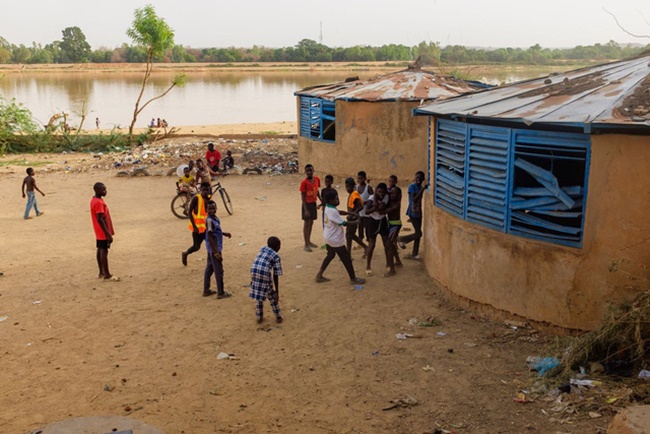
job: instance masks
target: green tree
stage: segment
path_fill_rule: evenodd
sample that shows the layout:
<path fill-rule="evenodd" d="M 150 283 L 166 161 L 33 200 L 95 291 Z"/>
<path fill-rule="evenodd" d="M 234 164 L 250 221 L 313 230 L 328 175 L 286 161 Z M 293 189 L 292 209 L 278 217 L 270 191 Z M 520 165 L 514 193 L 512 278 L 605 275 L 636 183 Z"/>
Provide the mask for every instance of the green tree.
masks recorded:
<path fill-rule="evenodd" d="M 36 132 L 37 128 L 36 124 L 33 119 L 31 112 L 21 104 L 16 102 L 15 99 L 7 100 L 0 95 L 0 155 L 4 153 L 8 148 L 10 140 L 17 134 L 32 134 Z"/>
<path fill-rule="evenodd" d="M 438 43 L 434 42 L 427 42 L 423 41 L 414 49 L 416 57 L 421 57 L 422 65 L 438 65 L 440 61 L 441 57 L 441 51 Z"/>
<path fill-rule="evenodd" d="M 84 34 L 79 27 L 67 27 L 62 32 L 63 37 L 60 43 L 61 59 L 63 63 L 81 63 L 88 62 L 91 51 L 91 47 L 88 43 Z"/>
<path fill-rule="evenodd" d="M 135 43 L 146 48 L 146 67 L 140 92 L 136 101 L 132 121 L 129 127 L 129 138 L 133 138 L 133 130 L 139 114 L 152 102 L 163 97 L 174 87 L 183 85 L 185 81 L 185 75 L 179 75 L 174 78 L 169 88 L 162 93 L 150 99 L 141 106 L 140 105 L 144 91 L 149 80 L 153 69 L 154 60 L 163 56 L 167 50 L 174 46 L 174 32 L 169 26 L 163 18 L 158 17 L 152 5 L 146 5 L 145 7 L 135 10 L 132 25 L 126 32 L 127 36 Z"/>

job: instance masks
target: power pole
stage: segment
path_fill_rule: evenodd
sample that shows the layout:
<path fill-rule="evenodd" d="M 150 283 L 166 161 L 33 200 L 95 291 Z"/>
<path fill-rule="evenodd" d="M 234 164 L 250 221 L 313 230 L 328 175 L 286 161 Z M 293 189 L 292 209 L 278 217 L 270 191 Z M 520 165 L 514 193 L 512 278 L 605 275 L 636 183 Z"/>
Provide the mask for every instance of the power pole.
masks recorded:
<path fill-rule="evenodd" d="M 320 21 L 320 31 L 319 42 L 322 46 L 323 40 L 323 30 L 322 21 Z"/>

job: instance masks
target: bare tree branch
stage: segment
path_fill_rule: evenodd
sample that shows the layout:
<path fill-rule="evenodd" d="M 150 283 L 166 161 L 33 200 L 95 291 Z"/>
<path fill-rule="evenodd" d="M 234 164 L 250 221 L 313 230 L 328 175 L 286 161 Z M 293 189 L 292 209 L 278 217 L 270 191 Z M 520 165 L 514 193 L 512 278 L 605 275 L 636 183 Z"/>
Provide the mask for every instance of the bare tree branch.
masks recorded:
<path fill-rule="evenodd" d="M 646 38 L 650 39 L 650 35 L 648 35 L 636 34 L 632 33 L 623 27 L 619 22 L 616 16 L 605 8 L 603 8 L 604 11 L 613 18 L 619 28 L 627 34 L 634 37 L 639 38 Z"/>
<path fill-rule="evenodd" d="M 646 19 L 642 11 L 641 11 L 637 9 L 638 12 L 641 17 L 646 24 L 650 26 L 650 22 Z"/>

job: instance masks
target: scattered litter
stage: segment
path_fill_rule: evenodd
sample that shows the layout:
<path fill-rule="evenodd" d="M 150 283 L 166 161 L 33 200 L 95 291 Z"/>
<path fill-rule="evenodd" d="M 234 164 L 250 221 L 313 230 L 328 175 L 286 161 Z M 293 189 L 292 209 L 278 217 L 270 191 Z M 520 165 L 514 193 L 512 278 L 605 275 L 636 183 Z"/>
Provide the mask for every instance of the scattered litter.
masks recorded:
<path fill-rule="evenodd" d="M 8 319 L 8 316 L 4 316 L 0 317 L 0 322 L 4 321 Z"/>
<path fill-rule="evenodd" d="M 412 334 L 403 333 L 399 333 L 395 335 L 398 340 L 405 340 L 410 337 L 414 337 L 413 336 Z"/>
<path fill-rule="evenodd" d="M 374 351 L 370 354 L 373 356 L 375 356 L 379 354 L 379 351 Z"/>
<path fill-rule="evenodd" d="M 409 395 L 406 395 L 402 398 L 395 399 L 388 401 L 393 405 L 383 408 L 382 411 L 386 411 L 401 407 L 404 408 L 415 406 L 420 403 L 413 397 Z"/>
<path fill-rule="evenodd" d="M 527 323 L 525 322 L 518 321 L 512 320 L 506 320 L 504 323 L 508 326 L 515 330 L 516 330 L 519 328 L 523 328 L 527 327 Z"/>
<path fill-rule="evenodd" d="M 266 196 L 258 196 L 260 197 L 255 197 L 256 200 L 263 201 L 267 200 L 268 197 Z"/>
<path fill-rule="evenodd" d="M 599 413 L 591 411 L 591 412 L 588 413 L 591 418 L 599 418 L 603 416 Z"/>
<path fill-rule="evenodd" d="M 410 319 L 409 319 L 408 323 L 412 325 L 416 325 L 418 322 L 417 318 L 412 318 Z"/>
<path fill-rule="evenodd" d="M 41 304 L 42 302 L 41 300 L 37 300 L 35 301 L 31 304 L 36 305 Z"/>
<path fill-rule="evenodd" d="M 296 268 L 299 269 L 303 267 L 303 265 L 296 265 Z"/>
<path fill-rule="evenodd" d="M 435 369 L 431 367 L 429 366 L 431 365 L 428 365 L 422 368 L 425 371 L 430 371 L 435 372 Z"/>
<path fill-rule="evenodd" d="M 217 359 L 220 360 L 226 359 L 233 360 L 238 360 L 235 356 L 235 354 L 229 354 L 224 352 L 220 352 L 217 356 Z"/>
<path fill-rule="evenodd" d="M 240 241 L 239 246 L 244 246 L 247 244 L 245 242 L 241 242 Z"/>
<path fill-rule="evenodd" d="M 446 333 L 444 332 L 437 332 L 436 335 L 442 337 L 446 336 Z"/>
<path fill-rule="evenodd" d="M 355 285 L 354 288 L 354 290 L 362 290 L 364 288 L 363 285 Z"/>
<path fill-rule="evenodd" d="M 428 327 L 437 326 L 441 324 L 433 317 L 428 317 L 427 319 L 416 324 L 419 326 L 422 327 Z"/>
<path fill-rule="evenodd" d="M 602 385 L 602 382 L 593 380 L 570 379 L 570 384 L 578 386 L 593 387 Z"/>
<path fill-rule="evenodd" d="M 465 345 L 463 346 L 469 347 L 467 348 L 472 348 L 477 346 L 477 343 L 471 342 L 467 342 L 463 344 Z"/>
<path fill-rule="evenodd" d="M 645 379 L 650 378 L 650 371 L 648 370 L 641 370 L 638 375 L 638 379 L 639 378 Z M 2 318 L 0 318 L 0 321 L 2 321 Z M 5 319 L 7 318 L 5 317 L 4 317 Z"/>
<path fill-rule="evenodd" d="M 513 401 L 519 403 L 524 404 L 528 403 L 533 402 L 532 400 L 528 399 L 528 398 L 525 393 L 521 392 L 519 393 L 518 393 L 516 398 L 513 399 Z"/>
<path fill-rule="evenodd" d="M 545 358 L 529 356 L 527 359 L 528 365 L 532 370 L 537 371 L 539 376 L 542 376 L 559 365 L 559 359 L 552 357 L 545 357 Z"/>

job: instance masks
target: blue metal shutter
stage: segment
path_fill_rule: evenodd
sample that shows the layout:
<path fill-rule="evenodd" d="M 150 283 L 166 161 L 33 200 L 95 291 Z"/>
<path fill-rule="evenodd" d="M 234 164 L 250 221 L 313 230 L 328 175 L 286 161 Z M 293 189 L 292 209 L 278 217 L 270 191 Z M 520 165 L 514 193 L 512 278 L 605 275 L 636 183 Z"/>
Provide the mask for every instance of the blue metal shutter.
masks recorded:
<path fill-rule="evenodd" d="M 584 208 L 588 175 L 590 148 L 589 135 L 581 134 L 514 130 L 514 156 L 513 197 L 510 203 L 511 213 L 510 230 L 512 234 L 575 247 L 581 247 L 584 219 Z"/>
<path fill-rule="evenodd" d="M 442 120 L 437 120 L 435 147 L 435 186 L 434 201 L 435 205 L 459 217 L 464 218 L 465 172 L 465 162 L 467 127 L 465 123 Z"/>
<path fill-rule="evenodd" d="M 311 137 L 310 130 L 310 98 L 302 96 L 300 98 L 300 132 L 301 136 L 306 137 Z"/>
<path fill-rule="evenodd" d="M 505 128 L 478 126 L 470 126 L 469 131 L 469 155 L 467 185 L 467 203 L 466 220 L 484 225 L 505 232 L 507 227 L 507 209 L 509 180 L 509 148 L 510 130 Z"/>

